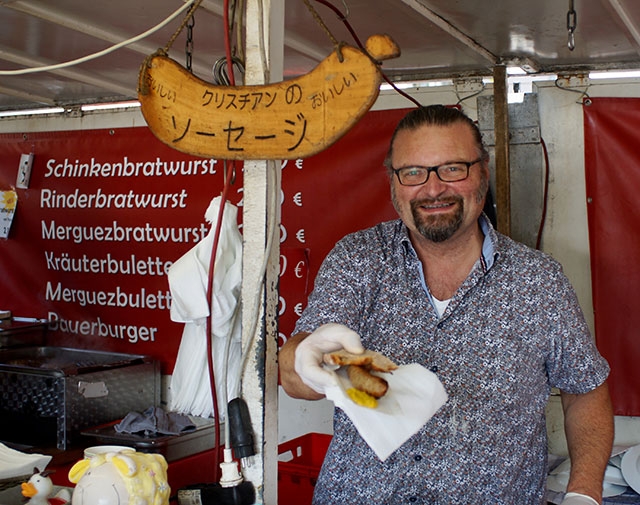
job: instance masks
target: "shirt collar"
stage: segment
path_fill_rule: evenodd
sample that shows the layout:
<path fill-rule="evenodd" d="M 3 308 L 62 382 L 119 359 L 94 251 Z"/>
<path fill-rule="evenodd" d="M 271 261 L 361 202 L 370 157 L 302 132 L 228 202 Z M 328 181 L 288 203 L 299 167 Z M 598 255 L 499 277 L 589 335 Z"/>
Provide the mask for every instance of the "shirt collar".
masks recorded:
<path fill-rule="evenodd" d="M 484 236 L 481 259 L 483 270 L 486 273 L 493 265 L 499 255 L 497 242 L 497 234 L 486 214 L 482 213 L 478 220 L 482 232 Z M 411 251 L 417 256 L 410 240 L 408 230 L 404 224 L 399 220 L 403 228 L 403 232 L 401 240 L 407 251 Z"/>
<path fill-rule="evenodd" d="M 486 273 L 493 265 L 498 256 L 499 256 L 497 244 L 497 236 L 496 232 L 487 216 L 483 213 L 479 218 L 479 224 L 484 235 L 484 239 L 482 249 L 482 254 L 483 268 Z"/>

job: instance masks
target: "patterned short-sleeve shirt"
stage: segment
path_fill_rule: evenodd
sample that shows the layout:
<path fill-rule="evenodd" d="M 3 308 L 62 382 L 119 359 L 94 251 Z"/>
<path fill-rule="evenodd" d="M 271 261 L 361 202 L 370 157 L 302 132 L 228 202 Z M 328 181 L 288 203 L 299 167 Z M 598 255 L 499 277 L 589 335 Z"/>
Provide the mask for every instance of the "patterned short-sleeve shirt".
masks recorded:
<path fill-rule="evenodd" d="M 425 287 L 422 268 L 401 220 L 391 221 L 347 236 L 338 242 L 322 264 L 307 306 L 296 326 L 296 331 L 312 331 L 321 324 L 331 322 L 344 324 L 360 334 L 364 347 L 382 352 L 400 364 L 419 363 L 437 374 L 446 389 L 450 399 L 422 429 L 382 463 L 340 409 L 335 409 L 334 435 L 316 486 L 313 504 L 443 504 L 541 505 L 545 490 L 547 451 L 545 408 L 552 387 L 576 394 L 590 391 L 605 382 L 610 369 L 594 345 L 573 289 L 557 261 L 494 231 L 484 216 L 480 219 L 486 237 L 482 255 L 440 318 Z"/>

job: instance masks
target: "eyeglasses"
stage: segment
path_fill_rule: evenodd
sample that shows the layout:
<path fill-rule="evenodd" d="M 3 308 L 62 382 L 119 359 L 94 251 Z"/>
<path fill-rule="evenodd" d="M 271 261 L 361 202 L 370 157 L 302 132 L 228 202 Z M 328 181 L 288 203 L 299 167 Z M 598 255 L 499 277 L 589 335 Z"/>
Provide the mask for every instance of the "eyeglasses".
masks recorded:
<path fill-rule="evenodd" d="M 401 185 L 408 186 L 416 186 L 425 184 L 428 180 L 431 172 L 435 172 L 438 178 L 444 182 L 456 182 L 461 181 L 467 178 L 469 174 L 469 170 L 471 166 L 481 161 L 482 157 L 472 162 L 452 162 L 441 165 L 429 167 L 415 166 L 404 167 L 393 170 Z"/>

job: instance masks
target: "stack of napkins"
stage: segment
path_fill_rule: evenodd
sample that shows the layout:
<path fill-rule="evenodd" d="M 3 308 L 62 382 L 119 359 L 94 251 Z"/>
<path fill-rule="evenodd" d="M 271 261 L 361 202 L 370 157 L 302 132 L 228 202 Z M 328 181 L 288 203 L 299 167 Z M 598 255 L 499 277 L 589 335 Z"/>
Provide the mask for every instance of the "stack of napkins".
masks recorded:
<path fill-rule="evenodd" d="M 1 443 L 0 444 L 0 480 L 6 480 L 15 479 L 23 477 L 30 477 L 34 472 L 34 468 L 38 468 L 40 471 L 44 470 L 51 460 L 51 456 L 39 454 L 28 454 L 12 449 Z"/>
<path fill-rule="evenodd" d="M 448 396 L 442 384 L 435 374 L 418 364 L 402 365 L 391 373 L 379 374 L 388 382 L 389 388 L 385 396 L 378 400 L 378 406 L 372 409 L 358 405 L 347 396 L 346 390 L 352 386 L 342 367 L 336 371 L 339 385 L 326 391 L 326 397 L 347 414 L 362 437 L 382 461 L 386 460 L 391 454 L 412 436 L 446 403 Z"/>

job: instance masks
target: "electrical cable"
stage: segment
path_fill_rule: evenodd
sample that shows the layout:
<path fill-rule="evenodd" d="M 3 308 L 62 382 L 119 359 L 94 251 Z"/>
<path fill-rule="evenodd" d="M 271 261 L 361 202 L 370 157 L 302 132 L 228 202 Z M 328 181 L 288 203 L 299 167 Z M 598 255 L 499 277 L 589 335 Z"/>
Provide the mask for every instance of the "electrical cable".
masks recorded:
<path fill-rule="evenodd" d="M 230 43 L 229 22 L 229 0 L 224 0 L 224 10 L 223 14 L 225 30 L 224 43 L 227 67 L 227 75 L 231 86 L 235 86 L 235 78 L 233 68 L 233 61 L 231 47 Z"/>
<path fill-rule="evenodd" d="M 543 150 L 545 165 L 544 187 L 543 190 L 543 203 L 542 212 L 536 243 L 536 249 L 540 249 L 541 245 L 542 237 L 543 230 L 545 225 L 547 209 L 548 194 L 549 180 L 549 172 L 550 166 L 548 152 L 544 139 L 541 136 L 540 141 Z"/>
<path fill-rule="evenodd" d="M 226 175 L 222 193 L 214 237 L 211 257 L 209 266 L 207 290 L 207 300 L 210 306 L 210 312 L 206 322 L 207 348 L 207 360 L 215 423 L 214 471 L 214 482 L 219 481 L 219 461 L 220 439 L 220 420 L 219 413 L 212 353 L 212 326 L 213 306 L 212 302 L 213 288 L 213 278 L 218 244 L 221 232 L 222 221 L 233 169 L 233 165 L 228 164 L 225 159 Z"/>
<path fill-rule="evenodd" d="M 232 334 L 236 324 L 237 324 L 237 317 L 240 312 L 241 302 L 239 300 L 235 308 L 231 319 L 230 328 L 230 334 L 225 342 L 223 363 L 225 363 L 222 374 L 222 383 L 226 385 L 222 389 L 223 399 L 223 405 L 227 406 L 229 401 L 228 398 L 228 368 Z M 228 410 L 225 422 L 225 430 L 224 437 L 226 449 L 231 449 L 230 439 L 231 440 L 229 416 Z M 242 367 L 239 368 L 239 373 L 241 373 Z"/>
<path fill-rule="evenodd" d="M 262 263 L 258 273 L 260 284 L 258 288 L 259 293 L 262 290 L 268 262 L 275 238 L 277 228 L 275 222 L 276 213 L 275 208 L 276 197 L 275 190 L 267 193 L 270 198 L 267 202 L 268 216 L 266 236 L 267 241 Z M 237 383 L 234 385 L 240 390 L 241 377 L 249 355 L 249 351 L 255 339 L 255 335 L 258 321 L 257 316 L 261 299 L 260 297 L 255 297 L 254 305 L 251 312 L 254 316 L 252 320 L 252 325 L 248 333 L 249 337 L 242 350 L 242 361 L 240 369 L 241 372 L 237 378 Z M 259 34 L 259 42 L 260 54 L 263 67 L 266 68 L 266 59 L 264 35 L 264 29 L 261 28 Z M 277 169 L 274 162 L 269 166 L 270 170 L 267 170 L 267 189 L 272 188 L 275 176 L 272 172 Z M 258 5 L 260 19 L 264 19 L 263 2 L 259 0 Z"/>
<path fill-rule="evenodd" d="M 215 85 L 226 86 L 230 86 L 229 79 L 227 75 L 227 70 L 226 57 L 222 57 L 215 62 L 212 68 L 213 82 Z M 244 65 L 242 61 L 238 58 L 233 57 L 233 63 L 237 68 L 240 74 L 244 74 Z"/>
<path fill-rule="evenodd" d="M 230 10 L 229 0 L 224 0 L 223 16 L 225 29 L 224 38 L 224 43 L 227 67 L 227 76 L 229 85 L 234 86 L 235 84 L 235 77 L 233 69 L 233 62 L 230 39 L 231 38 L 230 33 L 231 26 L 229 22 L 229 8 Z M 225 424 L 225 448 L 229 450 L 230 446 L 229 412 L 228 409 L 228 398 L 224 405 L 226 409 Z M 235 174 L 235 162 L 234 160 L 230 162 L 229 168 L 232 168 Z M 225 358 L 225 375 L 228 368 L 228 363 Z M 225 345 L 230 345 L 230 334 Z M 227 388 L 226 380 L 225 378 L 224 388 Z M 241 368 L 239 373 L 241 376 Z M 223 212 L 222 207 L 220 212 Z"/>
<path fill-rule="evenodd" d="M 326 0 L 315 0 L 318 2 L 330 8 L 338 17 L 343 23 L 353 38 L 359 48 L 368 55 L 366 48 L 362 43 L 344 14 L 335 6 Z M 399 94 L 419 107 L 423 105 L 413 97 L 396 86 L 394 82 L 379 68 L 382 78 Z"/>
<path fill-rule="evenodd" d="M 329 8 L 334 12 L 343 23 L 354 39 L 357 45 L 362 49 L 364 49 L 364 47 L 356 33 L 347 19 L 347 16 L 342 13 L 338 8 L 329 2 L 325 0 L 315 0 Z"/>
<path fill-rule="evenodd" d="M 217 250 L 228 192 L 235 170 L 235 161 L 224 160 L 225 168 L 225 176 L 223 189 L 221 197 L 209 268 L 207 291 L 207 300 L 210 305 L 210 313 L 207 319 L 207 360 L 214 413 L 215 423 L 214 468 L 214 482 L 218 482 L 220 478 L 220 464 L 219 459 L 221 443 L 220 432 L 220 421 L 212 352 L 212 343 L 211 339 L 213 307 L 212 301 L 213 289 L 213 279 Z M 229 0 L 224 0 L 224 20 L 226 29 L 224 38 L 227 61 L 229 65 L 229 80 L 232 86 L 234 82 L 233 69 L 233 63 L 230 57 L 229 28 L 228 14 L 229 10 Z M 225 447 L 228 443 L 228 421 L 228 408 L 225 423 Z M 226 379 L 223 383 L 225 403 L 226 409 L 227 386 Z M 226 378 L 227 365 L 226 360 L 223 374 Z M 229 345 L 230 334 L 225 345 Z"/>
<path fill-rule="evenodd" d="M 258 289 L 260 292 L 264 284 L 264 279 L 268 262 L 269 256 L 277 235 L 277 229 L 275 221 L 276 214 L 275 209 L 275 190 L 267 194 L 271 196 L 271 199 L 267 206 L 270 210 L 267 228 L 267 242 L 265 246 L 265 251 L 259 272 L 260 284 Z M 249 353 L 248 352 L 254 340 L 258 321 L 257 316 L 252 319 L 252 325 L 249 331 L 249 338 L 244 347 L 242 353 L 242 364 L 240 369 L 243 370 L 246 365 Z M 255 300 L 252 314 L 257 315 L 261 297 L 255 297 Z M 272 172 L 276 170 L 275 164 L 272 164 L 272 170 L 267 172 L 267 176 L 276 177 Z M 273 184 L 269 184 L 269 180 L 267 180 L 267 187 L 273 186 Z M 241 373 L 238 377 L 238 385 L 241 379 Z"/>
<path fill-rule="evenodd" d="M 89 61 L 106 55 L 116 50 L 145 38 L 162 28 L 191 6 L 195 0 L 187 0 L 183 5 L 162 21 L 148 30 L 138 35 L 123 41 L 101 51 L 66 62 L 38 67 L 34 67 L 12 70 L 0 70 L 0 75 L 8 76 L 13 75 L 20 75 L 39 72 L 46 72 L 68 67 Z"/>
<path fill-rule="evenodd" d="M 260 283 L 257 291 L 261 291 L 264 284 L 264 280 L 269 257 L 274 243 L 277 236 L 275 221 L 276 214 L 274 206 L 276 192 L 272 191 L 267 194 L 270 198 L 267 203 L 267 207 L 270 211 L 267 226 L 267 241 L 262 263 L 258 272 L 258 276 Z M 258 318 L 254 317 L 248 334 L 249 338 L 246 343 L 241 352 L 241 363 L 234 387 L 239 391 L 242 390 L 240 386 L 242 375 L 244 369 L 249 355 L 249 350 L 253 343 L 258 322 Z M 229 420 L 230 416 L 228 412 L 225 424 L 225 448 L 231 449 L 231 442 L 230 425 Z M 273 187 L 274 172 L 278 168 L 272 163 L 271 170 L 267 170 L 267 188 Z M 229 335 L 225 343 L 224 353 L 225 355 L 224 362 L 228 364 L 228 359 L 231 339 Z M 231 328 L 234 328 L 241 304 L 237 303 L 232 318 Z M 251 314 L 256 315 L 259 309 L 260 297 L 255 297 L 255 301 Z M 223 383 L 226 384 L 228 379 L 226 374 L 228 366 L 223 371 Z M 225 396 L 223 404 L 228 405 L 226 398 L 226 388 L 223 393 Z"/>
<path fill-rule="evenodd" d="M 480 95 L 481 94 L 485 91 L 485 86 L 484 82 L 483 82 L 480 90 L 470 94 L 464 97 L 460 97 L 459 93 L 458 92 L 456 88 L 455 90 L 455 94 L 458 99 L 456 105 L 459 105 L 464 101 Z"/>
<path fill-rule="evenodd" d="M 259 291 L 261 290 L 264 283 L 269 254 L 273 246 L 275 231 L 275 217 L 276 213 L 273 209 L 274 201 L 274 196 L 272 192 L 268 194 L 272 197 L 266 206 L 270 209 L 267 230 L 267 243 L 265 246 L 265 252 L 261 266 L 258 274 L 260 281 Z M 255 331 L 257 327 L 257 316 L 252 319 L 252 326 L 249 333 L 249 338 L 242 350 L 242 363 L 240 369 L 241 373 L 238 374 L 237 381 L 238 390 L 240 390 L 241 377 L 249 355 L 248 351 L 252 344 L 255 337 Z M 230 58 L 231 52 L 229 41 L 229 37 L 225 37 L 225 43 L 229 79 L 232 85 L 234 85 L 233 63 Z M 260 301 L 260 297 L 256 297 L 253 309 L 252 314 L 257 314 Z M 261 55 L 264 60 L 264 38 L 260 36 L 261 48 Z M 228 13 L 228 4 L 229 0 L 225 0 L 225 13 Z M 274 186 L 267 178 L 267 188 Z M 272 176 L 271 171 L 267 170 L 267 177 Z M 262 11 L 262 0 L 259 4 L 260 13 Z M 228 19 L 225 19 L 225 25 L 228 26 Z M 272 163 L 272 170 L 275 170 L 275 165 Z"/>
<path fill-rule="evenodd" d="M 226 459 L 231 454 L 230 415 L 229 402 L 226 401 L 228 390 L 227 381 L 228 361 L 231 333 L 226 340 L 224 349 L 223 388 L 222 394 L 225 399 L 226 415 L 225 426 L 225 457 L 222 466 L 219 461 L 220 443 L 219 414 L 215 413 L 216 421 L 216 438 L 214 452 L 215 467 L 214 472 L 214 482 L 219 482 L 224 487 L 242 495 L 244 490 L 244 496 L 248 497 L 253 488 L 249 483 L 242 483 L 241 476 L 239 481 L 231 482 L 224 478 L 231 462 Z M 208 284 L 208 300 L 211 305 L 215 260 L 229 184 L 235 171 L 235 161 L 228 162 L 225 159 L 225 180 L 216 229 L 209 271 Z M 260 282 L 259 290 L 262 290 L 268 260 L 275 236 L 275 217 L 276 213 L 274 209 L 275 196 L 271 196 L 268 206 L 270 210 L 267 233 L 267 242 L 259 276 Z M 207 356 L 212 396 L 215 411 L 217 404 L 217 399 L 211 347 L 211 318 L 213 310 L 212 305 L 207 322 Z M 253 342 L 257 325 L 257 317 L 254 317 L 247 345 L 241 352 L 241 366 L 236 379 L 239 387 L 248 354 L 248 350 Z M 234 86 L 233 62 L 231 55 L 229 29 L 225 34 L 225 46 L 230 84 Z M 243 427 L 250 423 L 246 406 L 235 402 L 236 411 L 242 418 L 238 426 Z M 228 20 L 229 0 L 224 0 L 225 26 L 229 26 Z M 239 301 L 234 311 L 231 328 L 235 327 L 236 321 L 241 303 Z M 256 303 L 253 314 L 257 314 L 260 297 L 256 297 Z M 222 479 L 219 478 L 218 467 L 225 466 L 222 470 Z M 246 437 L 239 436 L 235 439 L 246 442 Z M 244 454 L 248 454 L 245 446 L 242 450 Z M 267 179 L 267 187 L 273 186 Z M 271 171 L 267 171 L 267 177 L 271 176 Z M 275 171 L 275 163 L 271 165 Z"/>
<path fill-rule="evenodd" d="M 209 269 L 207 293 L 207 299 L 210 306 L 210 313 L 207 319 L 207 359 L 215 421 L 214 466 L 214 482 L 218 482 L 220 478 L 220 449 L 221 445 L 220 430 L 220 421 L 213 363 L 211 335 L 211 323 L 213 309 L 212 300 L 214 267 L 217 253 L 217 245 L 219 240 L 226 201 L 232 175 L 235 171 L 235 161 L 229 162 L 225 159 L 225 180 L 222 193 Z M 229 0 L 224 0 L 224 21 L 225 31 L 224 42 L 228 65 L 228 76 L 230 84 L 234 85 L 233 62 L 230 57 L 229 16 Z M 229 424 L 228 409 L 224 425 Z M 225 381 L 222 387 L 226 390 L 227 386 Z M 228 433 L 225 425 L 225 439 Z M 225 369 L 228 367 L 225 361 Z"/>
<path fill-rule="evenodd" d="M 266 46 L 264 36 L 264 26 L 261 26 L 259 30 L 259 45 L 261 61 L 261 68 L 266 69 L 268 65 L 266 55 Z M 264 8 L 262 0 L 258 0 L 257 5 L 259 14 L 258 15 L 260 20 L 264 20 Z"/>
<path fill-rule="evenodd" d="M 244 24 L 244 15 L 239 15 L 236 19 L 236 44 L 235 48 L 237 52 L 236 56 L 239 60 L 244 61 L 245 57 L 243 44 Z M 246 12 L 246 0 L 236 0 L 235 2 L 234 13 L 237 12 L 243 13 Z"/>
<path fill-rule="evenodd" d="M 270 254 L 277 235 L 275 202 L 277 201 L 275 191 L 269 191 L 267 204 L 268 212 L 268 218 L 265 249 L 262 263 L 260 267 L 258 276 L 260 283 L 258 287 L 259 292 L 263 289 L 265 276 Z M 231 174 L 235 171 L 235 160 L 229 161 L 225 160 L 226 172 L 225 182 L 218 215 L 218 220 L 210 264 L 208 284 L 208 299 L 211 304 L 214 268 L 218 242 Z M 254 342 L 258 321 L 259 306 L 262 298 L 256 295 L 252 314 L 253 316 L 249 336 L 241 352 L 241 365 L 236 379 L 239 392 L 241 390 L 242 373 L 246 365 L 250 349 Z M 229 0 L 224 0 L 224 24 L 226 28 L 224 38 L 228 81 L 231 86 L 235 86 L 235 80 L 230 39 L 229 8 Z M 228 391 L 227 386 L 228 359 L 231 335 L 225 343 L 224 354 L 224 361 L 226 365 L 222 371 L 224 404 L 227 410 L 225 425 L 225 449 L 230 449 L 231 444 L 229 410 L 229 404 L 226 400 Z M 217 410 L 217 399 L 211 349 L 211 312 L 207 321 L 208 349 L 207 353 L 212 396 L 214 404 L 214 410 Z M 220 479 L 218 474 L 220 446 L 219 422 L 216 423 L 215 464 L 215 483 Z M 273 188 L 274 171 L 278 168 L 271 162 L 267 171 L 267 188 Z M 237 303 L 233 316 L 231 328 L 235 327 L 236 321 L 241 303 Z M 265 62 L 263 29 L 260 39 L 263 62 Z M 350 29 L 357 43 L 362 47 L 355 33 Z M 215 418 L 219 421 L 219 414 L 215 413 Z M 258 5 L 262 13 L 262 2 Z"/>
<path fill-rule="evenodd" d="M 579 93 L 580 97 L 576 101 L 576 103 L 581 104 L 583 103 L 583 99 L 590 99 L 588 92 L 590 87 L 590 83 L 587 84 L 584 90 L 580 90 L 574 89 L 567 87 L 561 86 L 559 83 L 561 78 L 557 78 L 554 82 L 555 87 L 562 90 L 575 93 Z"/>

